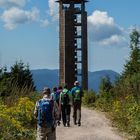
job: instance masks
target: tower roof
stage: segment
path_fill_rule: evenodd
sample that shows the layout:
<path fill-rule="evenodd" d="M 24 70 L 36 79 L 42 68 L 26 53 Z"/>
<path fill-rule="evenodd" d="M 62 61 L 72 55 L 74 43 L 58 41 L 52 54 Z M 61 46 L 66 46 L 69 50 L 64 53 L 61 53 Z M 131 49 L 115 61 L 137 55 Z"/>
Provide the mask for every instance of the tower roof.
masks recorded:
<path fill-rule="evenodd" d="M 74 2 L 75 4 L 79 4 L 83 2 L 88 2 L 88 0 L 58 0 L 55 2 L 63 2 L 63 4 L 71 4 L 69 3 Z"/>

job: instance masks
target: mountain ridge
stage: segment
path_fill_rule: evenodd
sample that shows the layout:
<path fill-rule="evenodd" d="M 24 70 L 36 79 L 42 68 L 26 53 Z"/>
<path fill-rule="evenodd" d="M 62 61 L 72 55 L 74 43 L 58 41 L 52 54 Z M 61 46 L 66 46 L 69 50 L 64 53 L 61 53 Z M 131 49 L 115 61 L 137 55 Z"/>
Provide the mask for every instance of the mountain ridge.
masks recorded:
<path fill-rule="evenodd" d="M 51 88 L 55 87 L 53 86 L 58 86 L 59 84 L 59 70 L 57 69 L 33 69 L 35 70 L 31 70 L 31 72 L 33 76 L 33 78 L 37 91 L 41 91 L 42 90 L 44 86 L 49 86 Z M 101 71 L 88 72 L 88 79 L 89 77 L 88 84 L 89 90 L 93 90 L 97 92 L 98 92 L 99 86 L 102 78 L 106 76 L 108 76 L 110 78 L 111 82 L 114 82 L 115 81 L 118 76 L 119 78 L 119 73 L 116 72 L 112 70 L 99 70 Z"/>

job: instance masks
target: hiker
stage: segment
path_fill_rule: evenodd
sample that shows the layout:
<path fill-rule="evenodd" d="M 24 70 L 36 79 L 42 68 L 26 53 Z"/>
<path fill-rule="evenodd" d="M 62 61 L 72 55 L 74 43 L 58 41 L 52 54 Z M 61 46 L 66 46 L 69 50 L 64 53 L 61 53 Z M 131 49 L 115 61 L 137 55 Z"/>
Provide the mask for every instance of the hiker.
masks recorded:
<path fill-rule="evenodd" d="M 59 101 L 58 104 L 60 113 L 59 118 L 58 125 L 60 125 L 61 121 L 61 110 L 60 97 L 60 93 L 61 93 L 63 89 L 62 86 L 59 86 L 57 90 L 57 93 L 59 97 Z"/>
<path fill-rule="evenodd" d="M 57 87 L 54 87 L 52 90 L 51 96 L 52 100 L 56 101 L 56 102 L 58 105 L 59 107 L 59 103 L 60 93 L 58 91 Z"/>
<path fill-rule="evenodd" d="M 70 92 L 67 88 L 67 87 L 66 83 L 61 93 L 60 94 L 60 103 L 61 105 L 62 119 L 64 127 L 66 126 L 70 127 L 70 114 L 71 110 L 70 99 Z"/>
<path fill-rule="evenodd" d="M 62 86 L 59 86 L 57 89 L 57 93 L 59 97 L 59 101 L 57 102 L 59 106 L 60 100 L 60 93 L 61 93 L 63 89 Z"/>
<path fill-rule="evenodd" d="M 61 107 L 59 105 L 60 91 L 58 92 L 57 86 L 56 88 L 55 86 L 52 90 L 53 92 L 51 94 L 51 98 L 55 103 L 56 101 L 56 103 L 59 108 L 59 112 L 62 112 L 61 111 Z M 61 118 L 59 114 L 59 119 L 58 118 L 57 124 L 60 125 L 60 120 Z M 60 114 L 62 113 L 58 113 Z"/>
<path fill-rule="evenodd" d="M 57 92 L 56 94 L 57 90 L 57 87 L 55 87 L 52 89 L 51 98 L 52 100 L 56 101 L 58 97 L 57 96 Z"/>
<path fill-rule="evenodd" d="M 74 82 L 74 86 L 71 90 L 72 98 L 73 112 L 73 120 L 75 125 L 77 125 L 78 122 L 78 126 L 81 126 L 81 108 L 82 98 L 83 92 L 80 86 L 79 87 L 79 83 L 80 82 L 76 81 Z"/>
<path fill-rule="evenodd" d="M 51 93 L 50 88 L 46 87 L 45 87 L 43 91 L 43 98 L 36 102 L 36 104 L 35 108 L 34 113 L 37 119 L 37 140 L 56 140 L 56 120 L 58 117 L 59 113 L 57 105 L 52 99 L 51 101 L 50 94 Z"/>

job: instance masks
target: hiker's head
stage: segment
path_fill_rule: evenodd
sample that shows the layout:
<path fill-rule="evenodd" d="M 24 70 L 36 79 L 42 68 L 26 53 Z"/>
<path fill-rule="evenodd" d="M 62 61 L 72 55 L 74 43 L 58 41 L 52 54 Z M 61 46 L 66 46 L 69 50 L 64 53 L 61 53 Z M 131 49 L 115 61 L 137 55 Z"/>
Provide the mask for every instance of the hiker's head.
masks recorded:
<path fill-rule="evenodd" d="M 53 89 L 53 92 L 55 92 L 57 91 L 57 87 L 53 87 L 52 91 Z"/>
<path fill-rule="evenodd" d="M 44 95 L 50 95 L 51 92 L 49 87 L 44 87 L 43 92 Z"/>
<path fill-rule="evenodd" d="M 60 87 L 59 85 L 58 90 L 62 90 L 63 89 L 61 85 Z"/>
<path fill-rule="evenodd" d="M 79 81 L 75 81 L 74 84 L 76 86 L 80 85 L 79 84 Z"/>

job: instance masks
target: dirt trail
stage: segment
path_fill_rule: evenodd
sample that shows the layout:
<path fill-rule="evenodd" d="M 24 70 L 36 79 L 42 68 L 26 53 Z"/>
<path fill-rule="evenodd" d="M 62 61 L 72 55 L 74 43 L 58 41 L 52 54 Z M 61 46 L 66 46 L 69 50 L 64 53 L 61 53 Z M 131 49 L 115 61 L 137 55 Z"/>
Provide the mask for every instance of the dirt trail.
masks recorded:
<path fill-rule="evenodd" d="M 112 128 L 109 121 L 102 112 L 94 111 L 96 110 L 91 110 L 84 108 L 82 108 L 82 123 L 81 127 L 76 126 L 73 124 L 73 120 L 71 118 L 71 127 L 63 127 L 63 125 L 57 127 L 57 140 L 127 140 L 121 136 L 116 132 L 113 129 L 115 128 Z"/>

